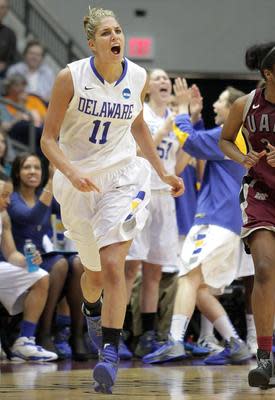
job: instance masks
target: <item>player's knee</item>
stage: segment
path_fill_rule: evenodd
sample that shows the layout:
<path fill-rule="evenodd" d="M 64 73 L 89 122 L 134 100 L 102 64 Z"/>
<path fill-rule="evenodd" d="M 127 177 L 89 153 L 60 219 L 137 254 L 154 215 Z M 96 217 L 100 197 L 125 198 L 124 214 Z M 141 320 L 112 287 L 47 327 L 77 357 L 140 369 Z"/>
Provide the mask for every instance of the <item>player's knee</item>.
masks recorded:
<path fill-rule="evenodd" d="M 120 279 L 124 279 L 124 269 L 120 268 L 118 264 L 115 259 L 109 258 L 107 259 L 106 259 L 102 268 L 104 282 L 109 282 L 113 285 L 119 284 L 118 283 L 122 280 Z"/>
<path fill-rule="evenodd" d="M 140 262 L 132 261 L 126 261 L 125 266 L 125 273 L 126 279 L 133 280 L 136 278 L 138 270 L 139 270 Z"/>
<path fill-rule="evenodd" d="M 68 272 L 69 266 L 67 260 L 65 258 L 61 258 L 55 263 L 53 268 L 57 271 L 58 271 L 58 273 L 62 275 L 66 275 Z"/>
<path fill-rule="evenodd" d="M 73 272 L 74 274 L 78 274 L 78 275 L 83 273 L 84 272 L 84 268 L 79 257 L 77 256 L 76 258 L 75 256 L 72 262 L 72 266 Z"/>
<path fill-rule="evenodd" d="M 255 263 L 255 281 L 259 284 L 264 285 L 272 282 L 275 278 L 275 261 L 271 259 L 272 258 L 267 255 L 261 258 L 261 260 Z"/>
<path fill-rule="evenodd" d="M 46 275 L 37 281 L 33 286 L 33 288 L 39 291 L 39 295 L 42 296 L 46 296 L 48 295 L 49 285 L 49 275 Z"/>

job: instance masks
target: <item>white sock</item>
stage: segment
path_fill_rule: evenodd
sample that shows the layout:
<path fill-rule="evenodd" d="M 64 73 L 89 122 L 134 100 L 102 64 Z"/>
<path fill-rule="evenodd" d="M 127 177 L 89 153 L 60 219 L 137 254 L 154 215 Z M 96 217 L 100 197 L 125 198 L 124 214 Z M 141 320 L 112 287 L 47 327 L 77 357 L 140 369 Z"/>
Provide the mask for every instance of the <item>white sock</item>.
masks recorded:
<path fill-rule="evenodd" d="M 246 314 L 246 322 L 247 332 L 247 336 L 255 336 L 256 338 L 256 330 L 255 325 L 254 318 L 253 314 Z"/>
<path fill-rule="evenodd" d="M 200 320 L 200 338 L 207 336 L 213 336 L 214 334 L 214 328 L 212 323 L 202 314 L 201 313 Z"/>
<path fill-rule="evenodd" d="M 215 320 L 213 324 L 216 329 L 223 338 L 224 339 L 228 341 L 229 341 L 231 337 L 233 337 L 237 339 L 239 339 L 239 336 L 236 331 L 229 318 L 227 314 L 224 315 Z"/>
<path fill-rule="evenodd" d="M 185 316 L 186 315 L 176 314 L 178 315 L 173 315 L 171 324 L 171 328 L 170 332 L 173 339 L 179 341 L 183 341 L 184 339 L 185 334 L 190 320 L 189 317 Z"/>

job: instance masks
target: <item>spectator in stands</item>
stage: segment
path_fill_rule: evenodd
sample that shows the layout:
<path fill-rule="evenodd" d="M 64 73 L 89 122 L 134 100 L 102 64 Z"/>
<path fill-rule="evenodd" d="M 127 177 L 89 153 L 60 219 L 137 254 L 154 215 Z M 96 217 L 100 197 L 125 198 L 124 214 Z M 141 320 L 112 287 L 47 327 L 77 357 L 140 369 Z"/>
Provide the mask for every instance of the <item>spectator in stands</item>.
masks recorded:
<path fill-rule="evenodd" d="M 0 262 L 0 301 L 11 316 L 23 312 L 23 319 L 21 323 L 20 333 L 13 345 L 11 349 L 11 356 L 25 360 L 48 361 L 57 359 L 57 354 L 48 351 L 36 345 L 35 338 L 35 333 L 38 321 L 47 300 L 49 281 L 48 273 L 42 269 L 31 273 L 27 271 L 25 256 L 16 249 L 11 230 L 11 225 L 9 217 L 6 211 L 13 188 L 10 178 L 0 171 L 0 211 L 1 241 L 0 248 L 5 260 Z M 41 264 L 41 257 L 38 250 L 33 261 L 37 265 Z"/>
<path fill-rule="evenodd" d="M 31 239 L 41 253 L 44 253 L 43 244 L 43 237 L 48 231 L 50 224 L 50 217 L 53 212 L 52 207 L 53 198 L 52 189 L 52 173 L 49 174 L 49 178 L 45 186 L 41 191 L 40 187 L 42 178 L 42 171 L 41 162 L 37 155 L 28 153 L 23 153 L 15 158 L 12 167 L 12 178 L 15 192 L 11 195 L 11 203 L 8 209 L 12 222 L 12 227 L 14 236 L 18 249 L 23 249 L 25 239 Z M 57 304 L 63 293 L 65 294 L 70 308 L 72 323 L 72 349 L 76 358 L 83 359 L 87 357 L 87 351 L 84 344 L 83 333 L 83 317 L 81 311 L 82 296 L 80 286 L 80 278 L 83 272 L 83 267 L 77 254 L 67 258 L 60 253 L 48 253 L 42 254 L 43 262 L 41 267 L 50 273 L 50 282 L 49 295 L 41 321 L 39 329 L 39 343 L 47 349 L 56 350 L 51 338 L 53 318 Z"/>
<path fill-rule="evenodd" d="M 38 96 L 47 103 L 49 101 L 50 95 L 54 81 L 55 76 L 53 71 L 44 61 L 45 49 L 39 41 L 35 40 L 30 40 L 27 44 L 23 52 L 24 61 L 15 64 L 9 68 L 7 72 L 7 76 L 10 76 L 16 73 L 20 73 L 26 78 L 27 84 L 27 93 L 32 94 Z"/>
<path fill-rule="evenodd" d="M 9 104 L 0 104 L 0 115 L 3 129 L 8 133 L 9 137 L 25 145 L 29 145 L 29 137 L 30 121 L 31 119 L 35 127 L 35 141 L 37 145 L 37 151 L 39 151 L 39 142 L 42 131 L 42 126 L 46 112 L 46 106 L 37 96 L 29 95 L 27 94 L 26 89 L 27 82 L 23 75 L 19 74 L 12 75 L 4 81 L 4 97 L 5 99 L 13 102 L 21 108 L 21 110 L 16 109 L 15 107 Z"/>
<path fill-rule="evenodd" d="M 5 77 L 6 70 L 12 63 L 16 61 L 17 55 L 16 45 L 17 39 L 16 41 L 16 36 L 13 30 L 2 23 L 3 20 L 7 13 L 9 8 L 9 4 L 8 0 L 0 0 L 0 78 Z"/>
<path fill-rule="evenodd" d="M 1 125 L 0 128 L 0 171 L 9 176 L 10 174 L 11 169 L 11 165 L 7 160 L 8 145 L 7 140 L 6 134 L 4 132 L 1 128 Z"/>

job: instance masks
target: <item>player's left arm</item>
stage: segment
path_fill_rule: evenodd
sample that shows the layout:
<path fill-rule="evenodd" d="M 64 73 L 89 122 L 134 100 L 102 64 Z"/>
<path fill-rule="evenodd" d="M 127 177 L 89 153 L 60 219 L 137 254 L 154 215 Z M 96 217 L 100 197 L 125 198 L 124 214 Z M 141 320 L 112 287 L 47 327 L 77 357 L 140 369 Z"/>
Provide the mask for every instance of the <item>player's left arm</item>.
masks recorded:
<path fill-rule="evenodd" d="M 2 226 L 3 226 L 1 242 L 1 250 L 4 257 L 8 262 L 14 265 L 21 267 L 25 267 L 26 263 L 24 255 L 17 251 L 13 237 L 11 228 L 11 224 L 10 219 L 8 214 L 5 210 L 2 214 Z"/>

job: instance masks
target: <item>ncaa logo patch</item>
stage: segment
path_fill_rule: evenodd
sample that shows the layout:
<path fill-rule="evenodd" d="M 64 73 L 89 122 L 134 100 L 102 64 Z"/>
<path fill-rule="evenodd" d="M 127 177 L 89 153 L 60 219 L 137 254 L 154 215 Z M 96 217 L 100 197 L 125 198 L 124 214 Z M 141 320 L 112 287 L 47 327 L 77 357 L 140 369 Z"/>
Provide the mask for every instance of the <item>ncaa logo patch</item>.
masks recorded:
<path fill-rule="evenodd" d="M 122 93 L 122 94 L 125 99 L 129 99 L 131 95 L 131 92 L 129 88 L 125 88 Z"/>

